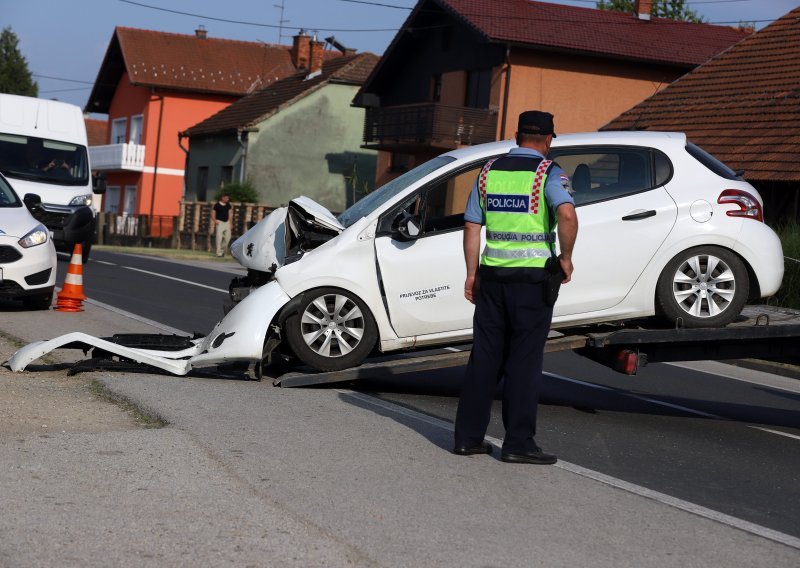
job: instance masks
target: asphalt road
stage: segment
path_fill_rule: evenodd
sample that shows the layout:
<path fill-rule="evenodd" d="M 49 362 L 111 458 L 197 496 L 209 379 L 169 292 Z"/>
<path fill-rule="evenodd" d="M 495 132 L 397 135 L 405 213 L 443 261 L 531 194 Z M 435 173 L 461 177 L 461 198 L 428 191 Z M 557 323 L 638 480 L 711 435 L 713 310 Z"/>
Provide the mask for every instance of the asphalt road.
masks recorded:
<path fill-rule="evenodd" d="M 774 530 L 800 538 L 800 417 L 800 386 L 753 372 L 737 370 L 738 375 L 752 376 L 752 382 L 668 364 L 651 364 L 634 377 L 624 376 L 568 352 L 547 355 L 545 362 L 547 376 L 539 418 L 538 443 L 566 461 Z M 84 267 L 84 288 L 88 297 L 181 330 L 207 332 L 222 315 L 221 305 L 231 276 L 230 267 L 216 266 L 212 269 L 144 257 L 93 251 L 93 260 Z M 391 380 L 363 380 L 349 384 L 348 388 L 451 422 L 454 418 L 462 367 L 397 377 Z M 488 434 L 503 438 L 498 402 Z M 63 279 L 67 261 L 59 260 L 59 284 Z"/>

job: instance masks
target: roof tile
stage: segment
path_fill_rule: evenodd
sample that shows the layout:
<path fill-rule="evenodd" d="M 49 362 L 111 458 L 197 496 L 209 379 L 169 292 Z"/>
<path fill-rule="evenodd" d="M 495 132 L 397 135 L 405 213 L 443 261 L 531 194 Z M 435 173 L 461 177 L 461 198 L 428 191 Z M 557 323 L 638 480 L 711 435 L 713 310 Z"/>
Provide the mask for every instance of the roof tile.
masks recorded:
<path fill-rule="evenodd" d="M 766 27 L 676 81 L 661 91 L 625 112 L 604 126 L 601 130 L 669 130 L 685 132 L 693 141 L 735 169 L 744 169 L 746 179 L 800 181 L 800 163 L 795 158 L 800 139 L 800 59 L 800 8 L 796 8 Z"/>
<path fill-rule="evenodd" d="M 358 85 L 362 84 L 378 61 L 378 57 L 369 52 L 355 55 L 340 57 L 324 62 L 321 74 L 309 79 L 306 72 L 301 72 L 276 82 L 270 86 L 246 96 L 212 116 L 187 130 L 184 134 L 190 136 L 202 135 L 253 127 L 278 110 L 330 82 Z"/>
<path fill-rule="evenodd" d="M 698 65 L 744 38 L 747 33 L 731 27 L 654 18 L 648 21 L 640 20 L 632 14 L 527 0 L 436 0 L 490 40 L 600 54 L 638 60 L 689 66 Z"/>

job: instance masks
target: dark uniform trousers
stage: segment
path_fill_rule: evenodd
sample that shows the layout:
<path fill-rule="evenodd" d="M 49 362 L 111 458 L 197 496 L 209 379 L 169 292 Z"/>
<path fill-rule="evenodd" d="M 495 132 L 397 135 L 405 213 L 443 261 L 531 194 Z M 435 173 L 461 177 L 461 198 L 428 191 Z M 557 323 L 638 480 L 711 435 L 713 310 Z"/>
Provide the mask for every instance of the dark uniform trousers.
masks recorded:
<path fill-rule="evenodd" d="M 500 380 L 504 378 L 502 393 L 502 416 L 506 433 L 503 445 L 503 452 L 522 453 L 535 449 L 535 441 L 537 408 L 542 380 L 543 349 L 550 328 L 553 308 L 544 304 L 544 282 L 508 281 L 486 277 L 485 268 L 480 268 L 480 290 L 475 300 L 473 347 L 466 371 L 455 422 L 455 446 L 476 447 L 483 441 L 488 427 L 494 395 Z"/>

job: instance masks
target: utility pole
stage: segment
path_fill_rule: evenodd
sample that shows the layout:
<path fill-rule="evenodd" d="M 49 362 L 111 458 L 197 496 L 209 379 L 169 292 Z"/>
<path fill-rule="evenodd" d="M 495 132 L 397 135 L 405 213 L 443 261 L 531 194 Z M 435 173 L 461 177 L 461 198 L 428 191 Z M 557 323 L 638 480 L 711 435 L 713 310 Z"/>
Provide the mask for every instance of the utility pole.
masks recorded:
<path fill-rule="evenodd" d="M 274 3 L 274 7 L 279 9 L 280 11 L 279 21 L 278 44 L 281 44 L 283 37 L 284 37 L 282 32 L 284 24 L 289 22 L 291 20 L 284 19 L 285 5 L 285 0 L 281 0 L 280 5 Z"/>

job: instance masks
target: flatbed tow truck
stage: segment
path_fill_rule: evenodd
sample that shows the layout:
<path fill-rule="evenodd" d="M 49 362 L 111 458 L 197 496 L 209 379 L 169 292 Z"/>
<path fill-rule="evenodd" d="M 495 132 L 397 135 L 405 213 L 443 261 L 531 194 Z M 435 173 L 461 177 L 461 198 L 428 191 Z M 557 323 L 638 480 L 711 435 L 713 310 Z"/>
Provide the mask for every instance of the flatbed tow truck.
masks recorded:
<path fill-rule="evenodd" d="M 795 361 L 800 365 L 800 311 L 763 305 L 747 305 L 737 320 L 723 328 L 653 328 L 653 319 L 637 320 L 613 324 L 602 324 L 552 331 L 545 345 L 545 353 L 571 350 L 625 374 L 633 375 L 649 362 L 712 360 L 725 360 L 749 358 L 777 361 Z M 270 377 L 275 386 L 296 387 L 357 380 L 361 378 L 381 378 L 408 373 L 466 365 L 471 351 L 467 345 L 369 359 L 359 367 L 329 372 L 318 372 L 298 370 Z"/>
<path fill-rule="evenodd" d="M 551 331 L 545 346 L 545 353 L 570 350 L 631 376 L 649 362 L 706 360 L 757 359 L 800 364 L 800 311 L 763 305 L 746 306 L 734 322 L 723 328 L 684 328 L 680 326 L 659 328 L 654 318 L 593 325 Z M 24 369 L 31 361 L 56 348 L 81 349 L 88 358 L 74 364 L 72 372 L 93 370 L 142 369 L 185 375 L 192 371 L 209 377 L 209 371 L 194 364 L 202 361 L 210 348 L 222 343 L 235 334 L 220 332 L 216 329 L 206 338 L 159 334 L 120 334 L 103 338 L 95 338 L 76 332 L 47 341 L 33 343 L 19 350 L 7 363 L 14 372 Z M 274 386 L 293 387 L 352 381 L 363 378 L 383 378 L 396 375 L 465 365 L 469 358 L 470 345 L 411 351 L 369 358 L 360 366 L 337 371 L 321 372 L 301 367 L 285 373 L 276 372 L 280 365 L 269 365 L 267 360 L 255 363 L 253 373 L 257 380 L 271 379 Z M 208 357 L 207 366 L 216 363 L 219 372 L 248 370 L 251 363 L 244 360 L 222 361 Z M 265 352 L 271 352 L 273 346 L 265 344 Z"/>

